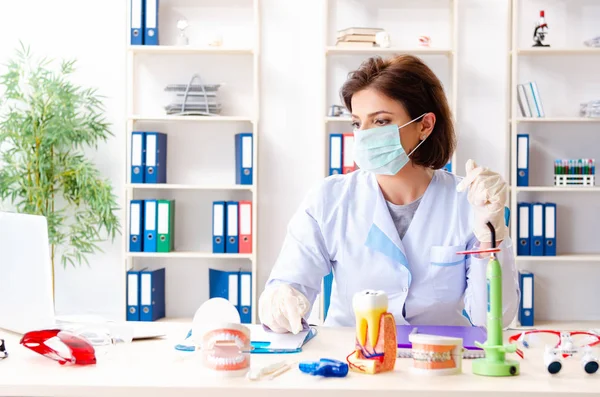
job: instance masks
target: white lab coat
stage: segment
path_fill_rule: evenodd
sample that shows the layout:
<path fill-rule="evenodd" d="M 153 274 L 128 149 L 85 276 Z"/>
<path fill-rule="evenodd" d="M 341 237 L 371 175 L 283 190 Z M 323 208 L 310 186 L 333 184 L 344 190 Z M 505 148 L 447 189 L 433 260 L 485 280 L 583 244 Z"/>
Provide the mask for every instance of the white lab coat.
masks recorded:
<path fill-rule="evenodd" d="M 489 259 L 472 256 L 456 255 L 457 251 L 472 249 L 479 244 L 472 232 L 473 213 L 465 192 L 458 193 L 455 189 L 461 178 L 442 170 L 436 170 L 404 238 L 400 238 L 374 174 L 359 170 L 349 174 L 328 177 L 308 195 L 291 220 L 282 249 L 270 275 L 267 286 L 279 283 L 287 283 L 303 293 L 312 305 L 321 289 L 323 277 L 333 270 L 334 278 L 329 309 L 325 325 L 338 326 L 355 326 L 355 317 L 352 307 L 352 295 L 365 289 L 383 290 L 387 293 L 389 301 L 388 311 L 394 315 L 397 324 L 446 325 L 486 325 L 487 299 L 486 266 Z M 519 295 L 518 279 L 511 240 L 507 237 L 499 247 L 502 251 L 497 255 L 503 270 L 503 322 L 506 327 L 513 319 L 518 309 Z"/>

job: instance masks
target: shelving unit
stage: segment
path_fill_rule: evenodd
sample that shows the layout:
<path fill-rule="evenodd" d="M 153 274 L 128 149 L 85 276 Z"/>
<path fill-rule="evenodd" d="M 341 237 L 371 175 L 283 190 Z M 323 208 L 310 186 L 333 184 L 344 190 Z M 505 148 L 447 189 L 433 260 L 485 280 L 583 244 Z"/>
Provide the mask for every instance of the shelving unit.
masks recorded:
<path fill-rule="evenodd" d="M 159 45 L 127 45 L 127 125 L 125 139 L 125 170 L 123 234 L 124 271 L 150 264 L 166 268 L 167 274 L 166 299 L 167 317 L 159 321 L 168 321 L 172 318 L 190 318 L 203 301 L 196 296 L 189 302 L 183 294 L 190 292 L 182 289 L 192 281 L 195 291 L 203 291 L 202 295 L 208 297 L 208 267 L 224 266 L 226 270 L 247 269 L 249 261 L 252 273 L 252 323 L 257 320 L 258 240 L 258 161 L 259 123 L 260 7 L 259 0 L 209 0 L 196 4 L 181 0 L 168 0 L 159 2 Z M 149 198 L 175 199 L 175 251 L 166 253 L 148 252 L 129 252 L 130 200 Z M 238 101 L 235 82 L 227 98 L 221 97 L 223 108 L 222 114 L 217 116 L 190 116 L 168 115 L 159 107 L 167 104 L 163 90 L 166 83 L 187 84 L 193 74 L 205 75 L 212 72 L 210 81 L 201 81 L 206 84 L 229 82 L 228 78 L 234 79 L 246 89 L 243 103 Z M 212 200 L 252 200 L 252 254 L 218 254 L 212 252 Z M 167 184 L 132 184 L 130 176 L 131 164 L 131 135 L 133 131 L 158 131 L 168 134 Z M 235 185 L 234 135 L 241 132 L 253 132 L 253 185 Z M 190 46 L 172 45 L 178 32 L 174 23 L 183 16 L 189 20 L 191 26 L 186 31 L 190 39 Z M 210 30 L 222 33 L 227 26 L 235 28 L 229 36 L 223 34 L 223 47 L 210 47 L 202 44 Z M 199 149 L 217 151 L 220 157 L 227 157 L 213 167 L 194 150 L 194 144 Z M 187 304 L 186 309 L 169 314 L 169 299 Z M 192 279 L 184 272 L 188 270 L 205 270 L 207 276 Z M 187 245 L 178 249 L 178 234 L 189 234 Z M 130 3 L 129 0 L 126 39 L 130 43 Z M 177 270 L 178 280 L 170 279 L 170 270 Z M 226 18 L 214 17 L 215 12 L 227 15 Z M 242 81 L 244 73 L 248 74 L 251 81 Z M 242 24 L 238 18 L 248 17 Z M 178 208 L 181 199 L 185 205 Z M 123 317 L 127 313 L 123 304 Z M 245 28 L 247 34 L 239 34 Z M 231 8 L 236 11 L 231 17 Z M 213 147 L 216 143 L 224 146 Z"/>
<path fill-rule="evenodd" d="M 510 230 L 515 256 L 517 252 L 518 233 L 517 206 L 519 201 L 532 202 L 551 201 L 557 203 L 557 256 L 516 256 L 518 268 L 530 270 L 536 275 L 536 307 L 547 311 L 542 315 L 565 316 L 581 316 L 580 320 L 587 320 L 595 314 L 586 309 L 587 301 L 572 290 L 574 280 L 579 279 L 583 289 L 588 281 L 592 282 L 600 274 L 595 266 L 574 267 L 579 264 L 600 262 L 600 251 L 597 239 L 586 228 L 595 228 L 595 212 L 594 198 L 577 193 L 600 193 L 600 186 L 586 187 L 575 186 L 559 187 L 553 185 L 553 162 L 555 158 L 600 158 L 600 150 L 585 139 L 596 139 L 595 123 L 600 123 L 600 118 L 578 117 L 579 104 L 600 97 L 600 91 L 583 90 L 586 84 L 581 75 L 589 70 L 591 79 L 597 77 L 589 63 L 599 65 L 600 48 L 585 48 L 582 36 L 593 33 L 597 19 L 599 8 L 595 9 L 596 17 L 578 1 L 549 2 L 526 0 L 510 0 L 509 5 L 509 93 L 508 138 L 510 142 L 510 204 L 512 216 Z M 519 109 L 517 85 L 536 80 L 546 117 L 524 118 Z M 527 133 L 530 137 L 529 164 L 529 186 L 517 186 L 517 134 Z M 534 23 L 544 9 L 549 32 L 545 41 L 552 47 L 532 47 Z M 597 249 L 598 253 L 579 253 Z M 577 22 L 571 18 L 582 18 Z"/>
<path fill-rule="evenodd" d="M 456 119 L 457 107 L 458 73 L 457 67 L 458 47 L 458 0 L 442 0 L 439 7 L 448 13 L 448 29 L 439 28 L 438 21 L 430 18 L 429 10 L 431 3 L 425 5 L 417 0 L 399 3 L 376 0 L 361 3 L 345 0 L 324 0 L 323 5 L 324 42 L 323 51 L 324 56 L 322 81 L 323 93 L 322 99 L 323 119 L 323 137 L 325 141 L 324 166 L 324 177 L 329 176 L 330 151 L 329 146 L 329 138 L 331 133 L 351 132 L 351 118 L 346 116 L 338 117 L 327 116 L 330 105 L 341 105 L 339 98 L 332 95 L 332 89 L 339 90 L 342 82 L 337 80 L 338 75 L 330 75 L 331 69 L 335 71 L 338 61 L 343 65 L 345 73 L 355 68 L 369 56 L 380 55 L 385 57 L 397 54 L 408 54 L 421 57 L 433 70 L 437 75 L 441 71 L 447 74 L 440 79 L 444 85 L 452 113 Z M 390 35 L 392 45 L 387 48 L 378 47 L 366 48 L 335 47 L 336 31 L 349 27 L 377 27 L 385 29 Z M 323 321 L 324 317 L 323 309 L 324 302 L 321 294 L 314 305 L 312 320 L 316 321 L 315 310 L 319 312 L 318 320 Z M 431 47 L 417 47 L 418 36 L 429 35 L 432 40 Z M 451 159 L 453 173 L 456 169 L 456 152 Z M 341 10 L 340 22 L 344 25 L 336 23 L 336 12 Z M 349 8 L 362 6 L 369 9 L 351 10 Z M 407 15 L 420 15 L 418 20 Z M 415 31 L 415 24 L 420 31 Z"/>

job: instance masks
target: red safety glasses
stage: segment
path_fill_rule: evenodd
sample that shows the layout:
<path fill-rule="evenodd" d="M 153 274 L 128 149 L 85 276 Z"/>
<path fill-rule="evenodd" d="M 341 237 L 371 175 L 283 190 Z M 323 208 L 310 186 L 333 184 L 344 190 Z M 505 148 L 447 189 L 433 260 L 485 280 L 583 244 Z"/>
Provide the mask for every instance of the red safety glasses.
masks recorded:
<path fill-rule="evenodd" d="M 25 334 L 20 341 L 22 345 L 37 353 L 59 362 L 61 365 L 68 364 L 87 365 L 96 364 L 95 350 L 92 344 L 82 337 L 69 332 L 57 329 L 50 330 L 32 331 Z"/>

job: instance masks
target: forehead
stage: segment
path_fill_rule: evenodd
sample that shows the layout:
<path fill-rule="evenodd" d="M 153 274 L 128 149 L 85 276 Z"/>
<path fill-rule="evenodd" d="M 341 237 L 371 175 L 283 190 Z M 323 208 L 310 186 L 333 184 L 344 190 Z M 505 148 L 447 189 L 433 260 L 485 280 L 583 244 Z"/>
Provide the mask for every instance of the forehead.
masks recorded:
<path fill-rule="evenodd" d="M 351 102 L 353 115 L 360 117 L 364 117 L 374 112 L 383 111 L 389 112 L 400 115 L 404 113 L 404 108 L 400 102 L 385 95 L 379 91 L 372 88 L 368 88 L 357 92 L 352 96 Z"/>

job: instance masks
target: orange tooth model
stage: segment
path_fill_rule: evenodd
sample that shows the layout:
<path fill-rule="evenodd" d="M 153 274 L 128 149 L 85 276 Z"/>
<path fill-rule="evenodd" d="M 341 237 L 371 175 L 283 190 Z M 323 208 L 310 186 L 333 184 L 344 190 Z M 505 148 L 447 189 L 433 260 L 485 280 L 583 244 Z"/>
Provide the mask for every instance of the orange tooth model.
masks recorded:
<path fill-rule="evenodd" d="M 368 374 L 375 374 L 393 370 L 395 365 L 397 350 L 396 325 L 393 315 L 387 312 L 388 306 L 388 298 L 384 291 L 367 290 L 356 294 L 353 298 L 353 307 L 356 318 L 356 350 L 347 357 L 349 368 L 353 371 Z"/>

